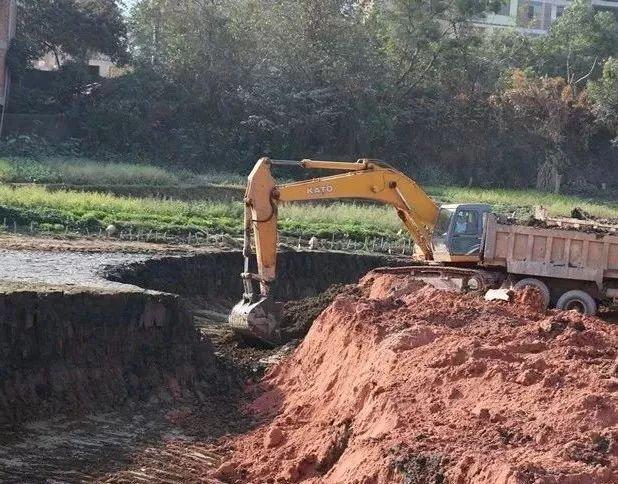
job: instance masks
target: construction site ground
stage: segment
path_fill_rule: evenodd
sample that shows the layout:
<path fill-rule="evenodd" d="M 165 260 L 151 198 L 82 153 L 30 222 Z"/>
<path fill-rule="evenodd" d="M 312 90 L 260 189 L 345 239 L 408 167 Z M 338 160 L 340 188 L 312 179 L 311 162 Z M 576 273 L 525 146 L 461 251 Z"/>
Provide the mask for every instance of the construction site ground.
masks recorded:
<path fill-rule="evenodd" d="M 605 311 L 598 319 L 539 311 L 533 293 L 520 294 L 514 303 L 486 302 L 477 297 L 447 294 L 393 277 L 367 276 L 358 287 L 340 284 L 317 298 L 296 297 L 287 307 L 291 342 L 281 348 L 255 348 L 238 343 L 223 323 L 234 298 L 224 274 L 234 272 L 235 259 L 196 259 L 229 252 L 225 245 L 201 248 L 101 239 L 64 239 L 0 236 L 0 284 L 5 292 L 73 293 L 146 295 L 173 312 L 175 303 L 157 295 L 167 292 L 186 292 L 182 303 L 193 312 L 192 322 L 209 341 L 192 348 L 188 333 L 177 340 L 191 355 L 178 357 L 180 371 L 157 367 L 148 393 L 116 385 L 127 395 L 96 404 L 97 391 L 86 387 L 77 404 L 62 402 L 30 417 L 2 425 L 0 433 L 0 482 L 356 482 L 371 483 L 400 482 L 555 483 L 614 482 L 618 475 L 617 314 Z M 216 284 L 192 291 L 198 276 L 209 278 L 211 269 Z M 298 339 L 329 304 L 329 309 L 319 317 L 301 346 Z M 372 260 L 356 269 L 359 275 L 378 263 Z M 283 270 L 295 271 L 299 262 L 292 257 Z M 291 285 L 290 294 L 300 294 Z"/>
<path fill-rule="evenodd" d="M 143 449 L 162 447 L 168 442 L 211 442 L 224 435 L 244 431 L 252 426 L 252 420 L 238 409 L 248 398 L 241 392 L 247 382 L 257 382 L 269 366 L 291 350 L 292 345 L 277 349 L 252 347 L 239 343 L 224 323 L 228 312 L 239 292 L 235 291 L 222 297 L 206 298 L 199 294 L 186 297 L 183 302 L 194 314 L 193 323 L 212 343 L 218 371 L 223 381 L 217 391 L 206 395 L 184 394 L 171 399 L 156 393 L 145 399 L 128 398 L 117 406 L 111 405 L 95 411 L 89 408 L 66 412 L 45 414 L 22 421 L 0 423 L 0 482 L 89 482 L 128 467 Z M 72 294 L 84 292 L 94 297 L 157 292 L 136 284 L 114 281 L 113 268 L 122 267 L 161 260 L 177 262 L 204 254 L 209 255 L 228 254 L 232 248 L 222 244 L 206 247 L 199 247 L 120 241 L 110 238 L 72 239 L 2 235 L 0 239 L 0 287 L 5 294 Z M 219 465 L 221 457 L 197 453 L 195 459 Z M 226 266 L 221 269 L 231 281 L 235 279 L 238 269 L 234 263 L 231 270 Z M 170 268 L 166 278 L 184 277 Z M 183 476 L 170 477 L 177 482 L 184 482 Z M 66 307 L 57 307 L 60 319 Z M 135 474 L 135 482 L 143 482 L 140 476 Z M 210 278 L 213 274 L 203 273 L 202 278 Z M 161 459 L 169 452 L 161 450 Z M 190 272 L 193 261 L 186 263 Z"/>

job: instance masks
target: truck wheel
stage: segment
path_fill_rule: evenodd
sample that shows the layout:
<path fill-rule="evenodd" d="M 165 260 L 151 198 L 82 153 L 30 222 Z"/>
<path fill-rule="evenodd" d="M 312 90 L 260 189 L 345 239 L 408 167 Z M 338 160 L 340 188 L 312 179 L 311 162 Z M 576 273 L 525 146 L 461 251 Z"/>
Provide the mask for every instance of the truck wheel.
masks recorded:
<path fill-rule="evenodd" d="M 558 300 L 556 306 L 557 309 L 568 310 L 575 310 L 583 314 L 590 315 L 595 315 L 597 311 L 597 303 L 587 292 L 580 290 L 572 290 L 563 294 Z"/>
<path fill-rule="evenodd" d="M 550 291 L 547 285 L 542 281 L 538 279 L 534 278 L 523 278 L 513 285 L 513 289 L 522 289 L 526 287 L 533 287 L 539 290 L 542 295 L 543 299 L 543 306 L 545 309 L 549 307 L 550 299 Z"/>

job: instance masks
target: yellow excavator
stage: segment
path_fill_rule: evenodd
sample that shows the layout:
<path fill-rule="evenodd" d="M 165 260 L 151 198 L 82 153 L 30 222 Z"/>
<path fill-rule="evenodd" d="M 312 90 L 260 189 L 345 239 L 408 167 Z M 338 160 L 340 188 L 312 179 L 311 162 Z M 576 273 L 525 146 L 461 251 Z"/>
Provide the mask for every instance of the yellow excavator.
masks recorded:
<path fill-rule="evenodd" d="M 496 284 L 492 274 L 477 268 L 482 237 L 484 215 L 490 211 L 490 206 L 483 204 L 463 204 L 438 206 L 414 181 L 390 166 L 375 160 L 363 159 L 353 162 L 305 160 L 295 161 L 261 158 L 249 175 L 245 198 L 243 255 L 245 259 L 244 271 L 241 275 L 244 287 L 243 299 L 234 307 L 229 317 L 230 324 L 239 332 L 251 338 L 277 343 L 279 339 L 278 305 L 269 297 L 271 286 L 276 278 L 276 270 L 278 235 L 277 226 L 278 205 L 282 202 L 336 199 L 362 199 L 392 205 L 414 242 L 421 256 L 429 264 L 407 267 L 406 271 L 415 277 L 425 280 L 439 280 L 448 285 L 454 285 L 457 290 L 482 290 Z M 274 166 L 293 166 L 305 169 L 331 170 L 339 173 L 329 176 L 278 185 L 271 173 Z M 252 233 L 254 237 L 258 273 L 249 271 L 252 255 Z"/>

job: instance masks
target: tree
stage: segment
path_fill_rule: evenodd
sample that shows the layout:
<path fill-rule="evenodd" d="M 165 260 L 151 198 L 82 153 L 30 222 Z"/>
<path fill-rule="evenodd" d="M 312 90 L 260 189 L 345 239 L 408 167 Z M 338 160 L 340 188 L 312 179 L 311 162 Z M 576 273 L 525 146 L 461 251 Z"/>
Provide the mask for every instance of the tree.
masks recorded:
<path fill-rule="evenodd" d="M 467 50 L 481 39 L 482 34 L 470 28 L 470 22 L 474 17 L 498 9 L 502 2 L 478 0 L 459 1 L 441 0 L 428 2 L 423 0 L 393 0 L 376 8 L 375 15 L 381 31 L 382 49 L 389 58 L 394 68 L 394 85 L 400 87 L 400 92 L 408 93 L 426 81 L 434 81 L 436 76 L 446 74 L 454 68 L 464 66 Z"/>
<path fill-rule="evenodd" d="M 15 48 L 27 59 L 37 58 L 49 52 L 53 52 L 60 67 L 62 55 L 67 55 L 76 60 L 85 60 L 89 54 L 94 52 L 108 55 L 114 61 L 124 63 L 127 59 L 127 51 L 126 47 L 127 37 L 126 27 L 117 0 L 18 0 L 17 30 L 16 43 L 20 46 Z"/>
<path fill-rule="evenodd" d="M 544 157 L 537 170 L 537 188 L 559 190 L 560 180 L 567 168 L 575 162 L 579 153 L 587 148 L 593 124 L 593 118 L 587 96 L 583 93 L 575 95 L 573 87 L 560 77 L 537 77 L 529 72 L 514 70 L 511 75 L 510 83 L 501 95 L 493 101 L 503 112 L 503 116 L 508 120 L 509 130 L 519 123 L 526 127 L 531 136 L 544 140 Z"/>
<path fill-rule="evenodd" d="M 618 59 L 610 58 L 604 63 L 602 77 L 597 81 L 589 82 L 589 94 L 594 105 L 594 110 L 598 121 L 612 132 L 614 137 L 614 144 L 618 144 Z"/>
<path fill-rule="evenodd" d="M 603 11 L 595 11 L 588 0 L 576 0 L 565 8 L 563 15 L 552 25 L 547 36 L 539 38 L 535 43 L 537 59 L 536 70 L 541 74 L 564 77 L 572 87 L 583 85 L 590 79 L 594 79 L 600 75 L 603 63 L 607 57 L 618 55 L 618 23 L 611 12 Z"/>

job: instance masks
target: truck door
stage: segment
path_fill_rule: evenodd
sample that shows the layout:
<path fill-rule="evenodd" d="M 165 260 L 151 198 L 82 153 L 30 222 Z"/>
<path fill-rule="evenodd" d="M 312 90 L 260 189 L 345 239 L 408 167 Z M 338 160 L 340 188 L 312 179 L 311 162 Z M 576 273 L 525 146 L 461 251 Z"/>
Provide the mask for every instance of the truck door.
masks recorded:
<path fill-rule="evenodd" d="M 482 218 L 481 213 L 477 210 L 469 208 L 457 209 L 452 222 L 451 240 L 450 246 L 452 255 L 475 255 L 479 253 L 480 249 L 482 230 Z"/>

